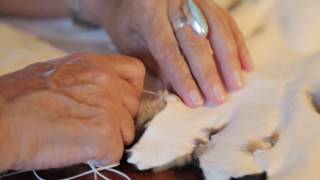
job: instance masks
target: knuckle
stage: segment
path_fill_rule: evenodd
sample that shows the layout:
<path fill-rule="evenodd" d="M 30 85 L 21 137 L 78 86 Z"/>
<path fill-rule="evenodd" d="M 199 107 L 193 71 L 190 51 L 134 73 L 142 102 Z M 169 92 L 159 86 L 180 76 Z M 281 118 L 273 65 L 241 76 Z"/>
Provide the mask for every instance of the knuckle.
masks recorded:
<path fill-rule="evenodd" d="M 106 81 L 108 78 L 107 72 L 101 68 L 99 67 L 92 67 L 94 68 L 90 69 L 90 73 L 91 72 L 95 75 L 97 80 L 99 80 Z"/>
<path fill-rule="evenodd" d="M 139 60 L 132 58 L 131 63 L 136 70 L 136 72 L 141 76 L 138 76 L 143 78 L 144 77 L 146 73 L 146 69 L 143 63 Z"/>
<path fill-rule="evenodd" d="M 99 84 L 100 83 L 105 83 L 110 81 L 110 74 L 105 70 L 100 67 L 96 66 L 89 66 L 83 71 L 82 75 L 86 77 L 86 78 L 95 82 Z"/>

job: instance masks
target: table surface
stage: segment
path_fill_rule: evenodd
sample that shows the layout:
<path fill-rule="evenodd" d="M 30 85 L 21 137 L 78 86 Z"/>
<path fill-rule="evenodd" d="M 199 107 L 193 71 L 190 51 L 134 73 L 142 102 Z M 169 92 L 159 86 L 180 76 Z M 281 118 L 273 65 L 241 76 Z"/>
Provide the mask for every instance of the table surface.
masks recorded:
<path fill-rule="evenodd" d="M 159 172 L 145 171 L 139 171 L 134 167 L 126 163 L 122 163 L 122 165 L 114 169 L 116 169 L 128 175 L 132 180 L 204 180 L 201 170 L 195 165 L 191 165 L 180 168 L 169 169 L 169 170 Z M 47 180 L 55 180 L 64 178 L 76 175 L 84 172 L 90 169 L 85 165 L 76 165 L 71 167 L 60 169 L 56 169 L 44 171 L 37 171 L 41 176 Z M 36 179 L 32 172 L 28 172 L 1 179 L 4 180 L 36 180 Z M 102 171 L 101 173 L 112 180 L 125 180 L 124 178 L 116 174 L 106 171 Z M 247 176 L 243 178 L 237 180 L 266 180 L 266 174 L 257 176 L 253 175 L 254 176 Z M 93 180 L 93 175 L 91 174 L 78 179 L 82 180 Z"/>
<path fill-rule="evenodd" d="M 135 169 L 134 167 L 127 164 L 124 164 L 115 169 L 119 170 L 127 175 L 133 180 L 202 180 L 203 178 L 202 174 L 200 169 L 194 166 L 189 166 L 181 168 L 177 168 L 164 171 L 160 172 L 144 171 L 142 172 Z M 47 180 L 54 179 L 59 179 L 69 177 L 87 171 L 89 168 L 85 165 L 78 165 L 67 168 L 42 171 L 38 172 L 41 176 Z M 19 179 L 28 180 L 36 180 L 35 176 L 30 172 L 25 173 L 5 178 L 2 180 L 21 180 Z M 123 180 L 124 178 L 116 174 L 105 171 L 100 172 L 105 175 L 112 180 Z M 78 179 L 85 180 L 93 180 L 92 174 L 83 177 Z"/>

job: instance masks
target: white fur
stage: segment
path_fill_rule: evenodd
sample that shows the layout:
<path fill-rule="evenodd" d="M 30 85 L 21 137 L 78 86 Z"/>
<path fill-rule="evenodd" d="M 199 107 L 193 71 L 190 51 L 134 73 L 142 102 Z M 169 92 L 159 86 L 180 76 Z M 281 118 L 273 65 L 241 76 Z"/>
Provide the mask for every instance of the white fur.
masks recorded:
<path fill-rule="evenodd" d="M 238 6 L 233 9 L 232 9 L 231 13 L 245 37 L 248 37 L 261 28 L 266 25 L 269 19 L 271 18 L 270 13 L 275 1 L 276 0 L 242 0 L 242 1 Z"/>
<path fill-rule="evenodd" d="M 276 0 L 276 14 L 282 28 L 282 32 L 289 46 L 290 47 L 297 51 L 309 54 L 313 53 L 317 53 L 320 49 L 320 44 L 319 46 L 320 38 L 320 22 L 319 24 L 320 16 L 320 0 Z"/>
<path fill-rule="evenodd" d="M 143 169 L 161 167 L 191 153 L 195 147 L 194 140 L 199 139 L 207 140 L 203 132 L 207 129 L 227 126 L 213 136 L 206 149 L 200 157 L 200 163 L 207 179 L 227 179 L 267 171 L 270 179 L 290 180 L 311 179 L 318 179 L 320 175 L 320 153 L 320 143 L 318 139 L 320 130 L 320 115 L 311 104 L 310 93 L 314 94 L 318 102 L 320 101 L 320 56 L 312 56 L 314 51 L 310 54 L 296 52 L 288 46 L 288 40 L 282 34 L 284 24 L 270 23 L 266 29 L 249 41 L 251 51 L 256 62 L 256 72 L 249 76 L 247 86 L 242 90 L 232 95 L 232 101 L 221 106 L 210 110 L 206 108 L 192 109 L 186 107 L 180 102 L 174 102 L 168 101 L 168 106 L 151 121 L 145 133 L 140 140 L 131 150 L 132 156 L 128 161 L 136 164 L 138 168 Z M 275 144 L 267 139 L 272 137 L 275 133 L 279 133 L 279 139 Z M 259 143 L 258 147 L 251 152 L 248 148 L 251 142 Z M 317 39 L 320 35 L 313 33 L 302 35 Z M 304 22 L 300 21 L 297 25 Z"/>
<path fill-rule="evenodd" d="M 213 136 L 204 154 L 200 156 L 201 166 L 207 179 L 219 179 L 223 174 L 225 178 L 237 177 L 266 171 L 271 179 L 290 180 L 307 179 L 317 179 L 320 175 L 319 171 L 320 165 L 319 161 L 320 155 L 315 153 L 320 147 L 318 138 L 320 130 L 320 116 L 311 105 L 311 100 L 308 98 L 310 93 L 320 93 L 320 73 L 318 70 L 320 67 L 320 57 L 309 58 L 292 52 L 286 46 L 285 41 L 281 41 L 279 32 L 276 27 L 270 27 L 261 39 L 257 38 L 251 45 L 252 49 L 257 50 L 263 48 L 266 54 L 264 58 L 260 57 L 261 62 L 257 64 L 257 72 L 254 76 L 255 81 L 249 80 L 248 88 L 254 90 L 251 92 L 244 88 L 243 94 L 243 98 L 237 107 L 232 119 L 230 119 L 225 129 Z M 265 140 L 275 133 L 279 133 L 279 140 L 273 148 L 271 142 Z M 252 142 L 259 142 L 263 144 L 252 153 L 248 151 L 248 145 Z M 265 38 L 270 38 L 272 42 L 276 42 L 275 49 L 265 49 L 268 40 Z M 254 84 L 256 84 L 257 89 L 253 89 Z M 256 57 L 260 56 L 254 53 Z M 235 101 L 240 100 L 234 98 Z"/>

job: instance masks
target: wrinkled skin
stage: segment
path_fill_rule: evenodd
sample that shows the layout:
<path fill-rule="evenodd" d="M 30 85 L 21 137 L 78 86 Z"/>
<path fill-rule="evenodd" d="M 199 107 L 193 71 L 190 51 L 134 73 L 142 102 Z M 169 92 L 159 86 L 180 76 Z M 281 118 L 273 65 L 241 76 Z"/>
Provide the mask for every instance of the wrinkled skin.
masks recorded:
<path fill-rule="evenodd" d="M 237 27 L 234 21 L 227 12 L 219 7 L 211 0 L 194 0 L 203 12 L 209 24 L 209 34 L 207 38 L 198 37 L 188 25 L 175 31 L 172 27 L 172 22 L 175 22 L 181 15 L 181 8 L 184 0 L 85 0 L 89 19 L 103 26 L 109 33 L 113 40 L 120 50 L 126 54 L 142 59 L 148 68 L 152 69 L 159 74 L 167 87 L 175 91 L 184 101 L 188 106 L 199 106 L 205 103 L 210 105 L 222 103 L 228 98 L 228 92 L 236 90 L 242 87 L 244 83 L 243 71 L 250 71 L 253 67 L 249 54 L 241 33 Z"/>
<path fill-rule="evenodd" d="M 103 165 L 115 163 L 121 159 L 125 145 L 129 145 L 134 140 L 134 124 L 133 117 L 137 112 L 139 105 L 138 99 L 142 90 L 145 70 L 141 62 L 132 58 L 121 56 L 102 56 L 83 54 L 76 54 L 67 57 L 42 63 L 34 64 L 16 72 L 0 77 L 0 130 L 6 134 L 5 138 L 1 136 L 0 172 L 7 169 L 27 170 L 52 168 L 66 166 L 90 160 Z"/>

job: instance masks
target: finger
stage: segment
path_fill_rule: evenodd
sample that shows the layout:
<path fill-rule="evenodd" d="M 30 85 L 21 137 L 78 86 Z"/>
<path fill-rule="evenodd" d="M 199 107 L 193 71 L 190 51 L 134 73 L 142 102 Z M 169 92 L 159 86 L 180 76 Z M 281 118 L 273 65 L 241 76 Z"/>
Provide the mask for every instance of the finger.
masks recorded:
<path fill-rule="evenodd" d="M 99 165 L 103 166 L 119 163 L 123 155 L 124 147 L 123 141 L 120 133 L 114 133 L 112 137 L 108 137 L 107 141 L 104 143 L 109 143 L 103 147 L 107 148 L 106 149 L 101 151 L 106 151 L 104 152 L 103 152 L 103 156 L 98 156 L 99 159 L 95 159 L 97 160 L 95 162 Z"/>
<path fill-rule="evenodd" d="M 240 89 L 243 85 L 243 78 L 242 71 L 238 54 L 238 48 L 229 25 L 228 21 L 222 12 L 223 10 L 219 7 L 210 1 L 206 0 L 204 1 L 199 1 L 201 9 L 202 9 L 204 14 L 207 19 L 209 26 L 209 38 L 212 46 L 214 50 L 216 59 L 217 59 L 217 63 L 222 74 L 224 82 L 229 91 Z"/>
<path fill-rule="evenodd" d="M 135 135 L 135 131 L 133 118 L 127 109 L 121 106 L 116 106 L 114 110 L 116 110 L 113 112 L 117 112 L 117 119 L 115 119 L 119 122 L 120 126 L 120 131 L 123 139 L 123 143 L 124 141 L 125 145 L 129 145 L 133 142 Z"/>
<path fill-rule="evenodd" d="M 240 59 L 242 69 L 248 71 L 250 71 L 254 69 L 254 65 L 247 46 L 245 42 L 245 39 L 242 33 L 239 29 L 235 21 L 232 16 L 230 16 L 226 11 L 225 15 L 229 17 L 229 23 L 233 33 L 234 38 L 237 44 L 238 50 L 238 55 Z"/>
<path fill-rule="evenodd" d="M 223 103 L 226 99 L 226 92 L 217 69 L 210 45 L 209 41 L 205 37 L 201 37 L 194 33 L 190 26 L 185 26 L 176 30 L 176 35 L 184 54 L 187 59 L 193 75 L 197 81 L 198 86 L 199 86 L 209 103 Z M 170 10 L 170 14 L 171 22 L 176 22 L 179 18 L 183 16 L 181 10 L 182 4 L 178 3 L 178 1 L 171 1 Z"/>
<path fill-rule="evenodd" d="M 192 76 L 188 66 L 181 53 L 176 39 L 175 38 L 170 22 L 168 18 L 167 7 L 167 3 L 158 3 L 166 7 L 157 8 L 163 12 L 157 12 L 151 17 L 149 26 L 145 32 L 146 41 L 151 52 L 154 57 L 159 63 L 160 68 L 165 79 L 170 82 L 170 84 L 176 92 L 177 92 L 187 105 L 192 106 L 198 106 L 203 105 L 204 101 L 200 92 Z"/>
<path fill-rule="evenodd" d="M 110 56 L 110 60 L 105 62 L 117 75 L 131 84 L 134 88 L 137 95 L 139 95 L 142 93 L 146 71 L 144 66 L 142 62 L 134 58 L 129 57 L 125 56 L 120 56 L 116 55 L 118 56 Z"/>
<path fill-rule="evenodd" d="M 130 112 L 131 116 L 135 116 L 137 114 L 139 107 L 139 96 L 136 95 L 134 90 L 132 86 L 127 82 L 123 80 L 120 79 L 118 83 L 119 83 L 119 88 L 115 90 L 118 91 L 115 93 L 120 93 L 122 105 Z"/>

